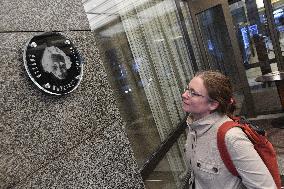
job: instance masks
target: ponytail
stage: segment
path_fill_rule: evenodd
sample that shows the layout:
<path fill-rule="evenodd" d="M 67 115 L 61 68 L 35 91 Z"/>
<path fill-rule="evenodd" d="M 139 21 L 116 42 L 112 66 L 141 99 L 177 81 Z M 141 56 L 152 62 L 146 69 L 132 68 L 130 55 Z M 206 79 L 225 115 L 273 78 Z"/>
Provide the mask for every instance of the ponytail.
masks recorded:
<path fill-rule="evenodd" d="M 234 112 L 236 109 L 236 102 L 234 98 L 232 96 L 230 100 L 231 101 L 229 101 L 227 113 L 228 116 L 232 116 Z"/>

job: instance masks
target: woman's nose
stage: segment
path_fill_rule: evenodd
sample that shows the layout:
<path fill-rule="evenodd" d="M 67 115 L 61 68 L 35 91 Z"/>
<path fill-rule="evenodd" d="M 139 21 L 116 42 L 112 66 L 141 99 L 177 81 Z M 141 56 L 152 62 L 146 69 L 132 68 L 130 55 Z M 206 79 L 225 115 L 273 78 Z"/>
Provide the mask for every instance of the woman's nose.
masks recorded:
<path fill-rule="evenodd" d="M 182 98 L 187 98 L 188 98 L 188 97 L 186 90 L 183 94 L 182 92 L 182 96 L 181 94 Z"/>

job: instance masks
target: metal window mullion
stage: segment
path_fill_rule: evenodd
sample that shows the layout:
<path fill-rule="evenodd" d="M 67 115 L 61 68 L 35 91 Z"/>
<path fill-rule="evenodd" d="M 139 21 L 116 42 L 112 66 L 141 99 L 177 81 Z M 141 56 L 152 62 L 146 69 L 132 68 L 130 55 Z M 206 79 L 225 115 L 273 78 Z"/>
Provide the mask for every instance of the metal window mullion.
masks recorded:
<path fill-rule="evenodd" d="M 271 38 L 275 55 L 275 58 L 277 62 L 278 70 L 280 71 L 284 71 L 284 67 L 282 54 L 280 45 L 278 33 L 275 24 L 273 14 L 273 8 L 271 2 L 271 0 L 263 0 L 264 5 L 265 9 L 265 14 L 266 14 L 269 31 Z"/>

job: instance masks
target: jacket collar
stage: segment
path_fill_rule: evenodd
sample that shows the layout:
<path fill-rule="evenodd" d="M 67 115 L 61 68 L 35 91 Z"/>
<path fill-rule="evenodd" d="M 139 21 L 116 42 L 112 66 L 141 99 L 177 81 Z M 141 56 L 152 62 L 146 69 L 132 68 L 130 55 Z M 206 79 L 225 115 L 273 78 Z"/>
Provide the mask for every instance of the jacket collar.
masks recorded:
<path fill-rule="evenodd" d="M 203 134 L 209 130 L 214 124 L 222 118 L 224 117 L 224 115 L 217 112 L 215 112 L 213 113 L 208 115 L 198 120 L 194 121 L 192 119 L 190 115 L 188 116 L 187 120 L 187 124 L 191 130 L 195 131 L 198 137 L 199 136 Z"/>

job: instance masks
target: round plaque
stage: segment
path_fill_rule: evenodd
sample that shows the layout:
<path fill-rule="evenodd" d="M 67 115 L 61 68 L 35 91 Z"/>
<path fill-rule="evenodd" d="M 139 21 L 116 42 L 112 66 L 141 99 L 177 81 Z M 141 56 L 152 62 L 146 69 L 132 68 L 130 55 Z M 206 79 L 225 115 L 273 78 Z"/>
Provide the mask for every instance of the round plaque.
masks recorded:
<path fill-rule="evenodd" d="M 62 95 L 67 94 L 71 92 L 77 88 L 82 78 L 83 72 L 83 62 L 81 57 L 77 50 L 74 46 L 71 41 L 61 34 L 57 33 L 50 32 L 37 35 L 30 39 L 25 47 L 23 56 L 25 68 L 30 78 L 36 85 L 40 89 L 44 92 L 48 94 L 55 95 Z"/>

